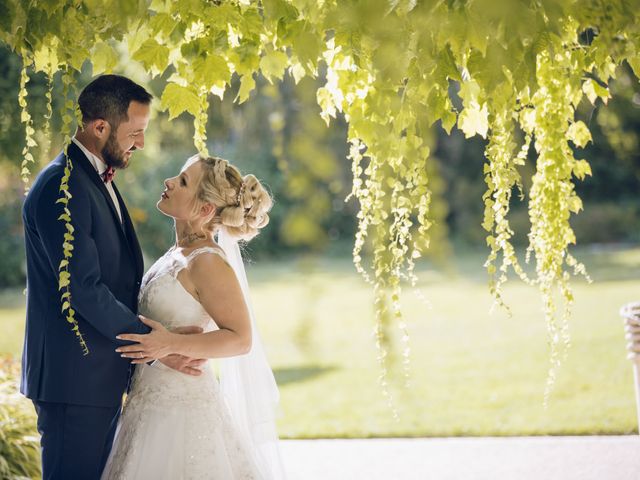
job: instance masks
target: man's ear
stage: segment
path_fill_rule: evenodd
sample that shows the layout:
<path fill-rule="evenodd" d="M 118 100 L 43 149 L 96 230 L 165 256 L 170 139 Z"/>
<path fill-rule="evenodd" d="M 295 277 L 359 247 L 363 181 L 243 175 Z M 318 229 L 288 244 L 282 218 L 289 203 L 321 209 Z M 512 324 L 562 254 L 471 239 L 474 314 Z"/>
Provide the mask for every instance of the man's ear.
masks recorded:
<path fill-rule="evenodd" d="M 104 139 L 108 138 L 111 128 L 109 122 L 103 119 L 98 119 L 93 121 L 87 126 L 94 134 L 97 138 Z"/>

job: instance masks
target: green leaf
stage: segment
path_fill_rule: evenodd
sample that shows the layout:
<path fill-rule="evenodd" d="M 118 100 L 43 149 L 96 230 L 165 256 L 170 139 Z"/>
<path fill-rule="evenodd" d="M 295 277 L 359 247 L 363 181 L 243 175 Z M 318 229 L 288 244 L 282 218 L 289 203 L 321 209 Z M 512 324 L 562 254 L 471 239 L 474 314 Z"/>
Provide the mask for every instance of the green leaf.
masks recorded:
<path fill-rule="evenodd" d="M 210 54 L 205 57 L 199 57 L 192 63 L 196 84 L 202 85 L 209 89 L 216 85 L 223 83 L 229 83 L 232 75 L 226 60 L 221 56 L 213 54 Z"/>
<path fill-rule="evenodd" d="M 34 67 L 35 71 L 48 71 L 50 64 L 54 72 L 57 70 L 59 62 L 57 52 L 57 40 L 52 41 L 52 45 L 46 44 L 42 45 L 39 49 L 34 52 Z"/>
<path fill-rule="evenodd" d="M 584 179 L 586 175 L 592 176 L 592 172 L 589 163 L 585 160 L 576 160 L 573 169 L 573 174 L 581 180 L 585 180 Z"/>
<path fill-rule="evenodd" d="M 294 79 L 294 83 L 297 85 L 300 81 L 305 75 L 305 69 L 300 63 L 296 62 L 294 64 L 289 67 L 289 71 L 291 75 L 292 75 Z"/>
<path fill-rule="evenodd" d="M 260 61 L 260 69 L 264 77 L 271 83 L 276 79 L 281 80 L 284 74 L 284 72 L 288 64 L 288 58 L 286 53 L 276 50 L 266 52 Z"/>
<path fill-rule="evenodd" d="M 588 128 L 585 123 L 581 121 L 577 121 L 571 124 L 567 132 L 567 138 L 573 142 L 576 146 L 581 148 L 587 145 L 592 139 L 591 134 Z"/>
<path fill-rule="evenodd" d="M 155 39 L 151 38 L 141 44 L 139 48 L 133 53 L 133 59 L 141 62 L 145 68 L 149 69 L 157 74 L 165 70 L 167 66 L 170 52 L 169 48 L 164 45 L 159 44 Z"/>
<path fill-rule="evenodd" d="M 93 46 L 91 59 L 93 67 L 93 76 L 98 75 L 107 72 L 107 73 L 112 72 L 118 63 L 118 56 L 112 47 L 105 42 L 98 42 Z"/>
<path fill-rule="evenodd" d="M 636 78 L 640 79 L 640 55 L 635 55 L 631 56 L 626 59 L 627 61 L 631 67 L 636 77 Z"/>
<path fill-rule="evenodd" d="M 251 74 L 244 74 L 241 78 L 240 88 L 239 88 L 237 96 L 234 100 L 240 104 L 249 98 L 251 92 L 255 87 L 255 81 Z"/>
<path fill-rule="evenodd" d="M 602 99 L 605 104 L 607 104 L 610 94 L 608 88 L 603 87 L 597 82 L 590 78 L 584 81 L 582 86 L 582 90 L 587 96 L 589 100 L 594 105 L 598 97 Z"/>
<path fill-rule="evenodd" d="M 448 110 L 442 113 L 441 123 L 444 130 L 450 135 L 451 130 L 455 124 L 457 119 L 456 115 L 453 111 Z"/>
<path fill-rule="evenodd" d="M 575 213 L 579 213 L 579 211 L 583 208 L 581 199 L 577 196 L 573 196 L 568 199 L 568 207 L 571 212 Z"/>
<path fill-rule="evenodd" d="M 481 91 L 480 87 L 475 80 L 471 80 L 460 83 L 460 89 L 458 93 L 461 99 L 463 99 L 465 105 L 473 103 L 478 103 L 481 101 L 479 99 Z"/>
<path fill-rule="evenodd" d="M 441 51 L 438 58 L 437 67 L 438 73 L 444 77 L 459 81 L 462 81 L 455 59 L 451 50 L 450 46 L 447 44 L 445 48 Z"/>
<path fill-rule="evenodd" d="M 67 64 L 73 69 L 77 71 L 81 71 L 83 63 L 91 56 L 89 49 L 78 45 L 74 45 L 74 48 L 66 50 L 70 54 L 69 56 Z"/>
<path fill-rule="evenodd" d="M 176 22 L 169 14 L 165 13 L 159 13 L 150 18 L 149 25 L 152 31 L 154 36 L 158 34 L 162 34 L 166 38 L 170 36 L 173 31 L 176 27 Z"/>
<path fill-rule="evenodd" d="M 298 16 L 298 10 L 290 2 L 283 0 L 263 0 L 263 5 L 265 17 L 270 20 L 276 21 L 282 18 L 289 20 L 295 20 Z"/>
<path fill-rule="evenodd" d="M 322 110 L 320 115 L 325 121 L 329 126 L 330 117 L 336 117 L 336 109 L 333 97 L 328 89 L 324 87 L 322 87 L 317 90 L 316 94 L 318 103 Z"/>
<path fill-rule="evenodd" d="M 200 99 L 194 87 L 190 86 L 184 87 L 174 83 L 168 83 L 165 88 L 162 94 L 161 99 L 162 108 L 169 111 L 169 119 L 173 119 L 182 113 L 186 111 L 195 116 L 200 110 Z"/>
<path fill-rule="evenodd" d="M 234 69 L 238 74 L 243 75 L 247 74 L 251 75 L 258 69 L 260 64 L 259 49 L 257 44 L 250 41 L 245 41 L 236 48 L 229 52 L 229 56 L 228 57 L 230 61 L 234 65 Z"/>
<path fill-rule="evenodd" d="M 488 112 L 486 104 L 483 104 L 482 109 L 475 103 L 463 109 L 458 118 L 458 126 L 464 133 L 466 138 L 469 138 L 477 134 L 481 135 L 485 139 L 488 131 Z"/>
<path fill-rule="evenodd" d="M 130 32 L 126 38 L 129 52 L 133 53 L 137 51 L 143 43 L 151 37 L 151 32 L 150 28 L 147 24 L 140 20 L 141 21 L 136 22 L 136 26 L 132 28 Z"/>
<path fill-rule="evenodd" d="M 312 75 L 315 70 L 320 57 L 323 45 L 320 36 L 311 30 L 307 22 L 300 21 L 295 23 L 291 36 L 291 44 L 295 46 L 295 53 L 303 67 Z"/>

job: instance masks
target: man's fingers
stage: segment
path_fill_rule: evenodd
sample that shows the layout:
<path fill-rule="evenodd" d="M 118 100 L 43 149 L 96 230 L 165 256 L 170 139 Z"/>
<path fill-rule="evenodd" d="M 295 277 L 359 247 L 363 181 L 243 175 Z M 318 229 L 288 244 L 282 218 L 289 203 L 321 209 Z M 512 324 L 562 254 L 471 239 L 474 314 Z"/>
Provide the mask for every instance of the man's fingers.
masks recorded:
<path fill-rule="evenodd" d="M 207 359 L 193 359 L 189 361 L 188 365 L 192 367 L 199 367 L 203 365 L 207 362 Z"/>
<path fill-rule="evenodd" d="M 182 368 L 181 367 L 180 371 L 188 375 L 195 376 L 200 376 L 202 373 L 202 371 L 195 368 L 191 368 L 191 367 L 186 366 Z"/>
<path fill-rule="evenodd" d="M 161 360 L 165 365 L 174 370 L 187 375 L 194 376 L 200 376 L 203 372 L 198 368 L 206 359 L 192 359 L 189 357 L 177 354 L 172 354 L 165 357 Z M 135 360 L 135 363 L 142 363 L 142 360 Z"/>
<path fill-rule="evenodd" d="M 146 357 L 142 358 L 137 358 L 131 361 L 133 362 L 130 363 L 135 364 L 141 364 L 145 363 L 145 364 L 155 360 L 154 358 L 150 357 Z"/>
<path fill-rule="evenodd" d="M 129 353 L 142 352 L 144 349 L 142 345 L 140 344 L 136 344 L 134 345 L 130 345 L 118 347 L 118 348 L 114 350 L 119 353 Z"/>
<path fill-rule="evenodd" d="M 142 315 L 138 315 L 139 319 L 146 325 L 152 328 L 152 329 L 156 329 L 162 325 L 158 322 L 148 318 Z"/>
<path fill-rule="evenodd" d="M 116 339 L 129 341 L 138 342 L 139 342 L 143 339 L 144 335 L 132 334 L 121 334 L 116 336 Z"/>
<path fill-rule="evenodd" d="M 138 359 L 142 359 L 147 358 L 147 354 L 145 352 L 141 351 L 142 352 L 122 353 L 121 352 L 121 357 L 126 358 Z"/>

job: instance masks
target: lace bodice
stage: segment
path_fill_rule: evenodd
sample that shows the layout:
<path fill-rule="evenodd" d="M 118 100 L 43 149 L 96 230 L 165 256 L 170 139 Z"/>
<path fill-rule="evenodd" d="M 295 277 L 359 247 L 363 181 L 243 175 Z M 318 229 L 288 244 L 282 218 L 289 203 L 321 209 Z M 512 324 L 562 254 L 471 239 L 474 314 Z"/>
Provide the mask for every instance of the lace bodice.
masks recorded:
<path fill-rule="evenodd" d="M 197 256 L 203 254 L 215 254 L 220 256 L 226 261 L 225 254 L 221 249 L 212 247 L 202 247 L 192 251 L 187 257 L 172 248 L 153 264 L 143 278 L 139 296 L 139 313 L 161 323 L 168 329 L 184 326 L 195 325 L 203 328 L 212 326 L 216 328 L 215 323 L 200 304 L 184 287 L 177 278 L 179 273 Z"/>

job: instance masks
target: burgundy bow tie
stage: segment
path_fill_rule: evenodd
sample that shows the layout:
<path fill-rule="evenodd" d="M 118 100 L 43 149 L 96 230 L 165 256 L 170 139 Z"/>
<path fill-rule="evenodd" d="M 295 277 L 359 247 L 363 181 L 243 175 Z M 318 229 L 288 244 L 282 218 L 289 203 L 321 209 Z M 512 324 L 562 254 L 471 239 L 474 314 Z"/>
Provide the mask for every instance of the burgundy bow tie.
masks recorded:
<path fill-rule="evenodd" d="M 113 167 L 109 166 L 101 175 L 102 179 L 105 184 L 107 184 L 112 181 L 113 178 L 115 174 L 115 170 Z"/>

